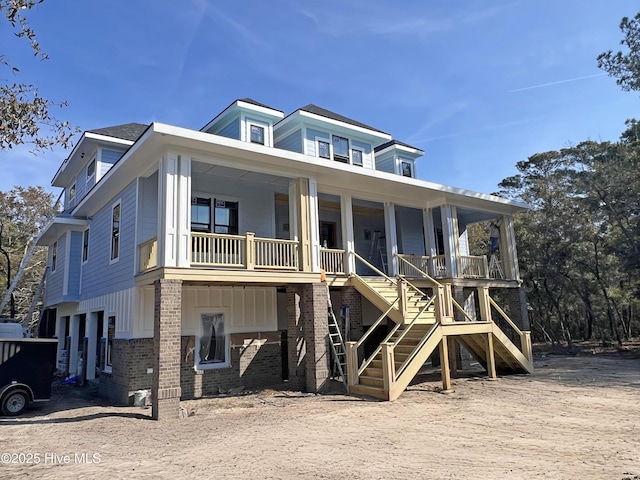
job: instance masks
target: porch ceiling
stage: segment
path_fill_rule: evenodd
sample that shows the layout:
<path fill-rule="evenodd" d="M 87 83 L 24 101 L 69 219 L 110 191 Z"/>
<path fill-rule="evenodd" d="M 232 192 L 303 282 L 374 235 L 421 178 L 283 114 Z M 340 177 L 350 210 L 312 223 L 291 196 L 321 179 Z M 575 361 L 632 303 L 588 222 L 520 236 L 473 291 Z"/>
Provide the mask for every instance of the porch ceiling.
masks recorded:
<path fill-rule="evenodd" d="M 192 165 L 192 173 L 200 174 L 213 175 L 226 178 L 235 179 L 239 179 L 247 181 L 288 187 L 290 179 L 287 177 L 235 168 L 219 165 L 217 165 L 194 161 Z"/>

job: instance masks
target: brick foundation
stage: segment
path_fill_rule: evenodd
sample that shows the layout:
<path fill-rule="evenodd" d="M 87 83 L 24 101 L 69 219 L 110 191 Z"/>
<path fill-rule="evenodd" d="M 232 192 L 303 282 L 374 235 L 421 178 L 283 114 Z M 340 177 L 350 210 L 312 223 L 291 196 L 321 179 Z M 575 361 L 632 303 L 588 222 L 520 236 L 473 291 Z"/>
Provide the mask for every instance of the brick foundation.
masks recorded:
<path fill-rule="evenodd" d="M 148 339 L 136 339 L 132 340 L 114 339 L 112 347 L 112 373 L 102 372 L 98 391 L 101 396 L 108 398 L 118 405 L 131 405 L 133 392 L 143 389 L 152 390 L 152 376 L 147 370 L 154 367 L 154 358 L 153 339 Z"/>

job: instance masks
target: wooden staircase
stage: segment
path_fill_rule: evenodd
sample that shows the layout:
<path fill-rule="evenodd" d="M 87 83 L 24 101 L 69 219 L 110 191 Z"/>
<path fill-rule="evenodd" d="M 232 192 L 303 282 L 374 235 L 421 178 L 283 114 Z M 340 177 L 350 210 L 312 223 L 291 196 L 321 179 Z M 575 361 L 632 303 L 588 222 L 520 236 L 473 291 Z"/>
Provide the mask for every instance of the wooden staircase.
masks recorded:
<path fill-rule="evenodd" d="M 346 343 L 347 361 L 348 393 L 367 395 L 386 400 L 394 400 L 399 397 L 422 368 L 432 353 L 439 347 L 443 388 L 450 389 L 450 361 L 448 348 L 457 341 L 471 353 L 487 371 L 490 377 L 495 378 L 497 369 L 501 372 L 532 373 L 533 365 L 529 332 L 522 332 L 490 297 L 488 288 L 479 288 L 480 308 L 482 321 L 453 321 L 453 308 L 463 308 L 451 299 L 450 289 L 435 281 L 430 290 L 434 293 L 430 297 L 410 283 L 401 278 L 396 280 L 390 278 L 378 271 L 380 277 L 369 277 L 351 276 L 351 283 L 357 290 L 383 313 L 359 341 Z M 357 351 L 366 339 L 387 317 L 396 324 L 373 354 L 360 364 Z M 520 339 L 520 348 L 510 339 L 491 318 L 493 308 L 502 316 Z"/>

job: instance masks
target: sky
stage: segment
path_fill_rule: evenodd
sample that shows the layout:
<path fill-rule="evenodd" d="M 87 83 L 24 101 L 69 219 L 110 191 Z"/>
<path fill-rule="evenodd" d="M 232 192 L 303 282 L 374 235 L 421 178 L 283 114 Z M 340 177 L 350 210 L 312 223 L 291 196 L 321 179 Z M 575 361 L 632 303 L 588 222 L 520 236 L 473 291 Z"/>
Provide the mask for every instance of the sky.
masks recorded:
<path fill-rule="evenodd" d="M 585 1 L 581 0 L 388 0 L 270 0 L 217 1 L 211 0 L 47 0 L 26 14 L 49 60 L 38 61 L 24 40 L 15 38 L 7 22 L 0 24 L 0 54 L 21 70 L 16 74 L 0 66 L 0 81 L 36 84 L 44 98 L 68 102 L 68 107 L 53 110 L 56 116 L 86 130 L 132 122 L 148 123 L 156 121 L 198 130 L 236 99 L 248 97 L 288 113 L 311 103 L 375 127 L 426 152 L 417 163 L 417 176 L 425 180 L 486 193 L 494 192 L 502 179 L 517 173 L 516 163 L 536 153 L 559 149 L 586 140 L 617 140 L 627 118 L 640 118 L 640 92 L 622 92 L 613 79 L 597 67 L 596 57 L 604 51 L 621 49 L 620 19 L 638 13 L 638 0 Z M 59 149 L 34 156 L 27 145 L 0 152 L 0 191 L 17 186 L 41 185 L 46 187 L 69 152 Z"/>

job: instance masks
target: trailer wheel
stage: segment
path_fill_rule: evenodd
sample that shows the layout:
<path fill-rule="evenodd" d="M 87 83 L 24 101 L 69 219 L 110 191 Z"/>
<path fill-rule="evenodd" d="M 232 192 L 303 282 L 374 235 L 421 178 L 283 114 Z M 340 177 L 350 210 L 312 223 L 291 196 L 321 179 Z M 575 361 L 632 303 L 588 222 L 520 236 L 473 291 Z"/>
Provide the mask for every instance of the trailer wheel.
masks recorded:
<path fill-rule="evenodd" d="M 29 402 L 29 394 L 23 390 L 18 389 L 7 392 L 2 398 L 1 405 L 2 414 L 9 416 L 16 416 L 21 414 L 26 408 Z"/>

